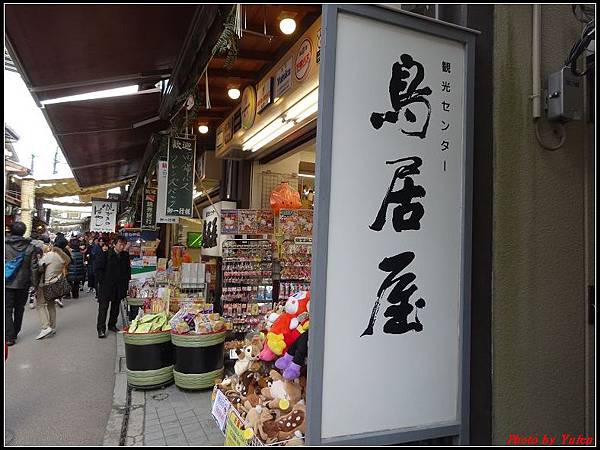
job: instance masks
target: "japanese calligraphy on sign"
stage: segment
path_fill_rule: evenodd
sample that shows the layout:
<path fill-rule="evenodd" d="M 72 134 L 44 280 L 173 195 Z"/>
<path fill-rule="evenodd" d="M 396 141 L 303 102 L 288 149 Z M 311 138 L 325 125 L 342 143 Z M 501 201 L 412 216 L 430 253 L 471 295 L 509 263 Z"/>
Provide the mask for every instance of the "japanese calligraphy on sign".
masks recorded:
<path fill-rule="evenodd" d="M 156 226 L 156 212 L 157 192 L 157 188 L 145 187 L 143 197 L 141 229 L 149 229 L 153 230 Z"/>
<path fill-rule="evenodd" d="M 195 167 L 195 139 L 173 138 L 169 138 L 168 161 L 167 192 L 166 199 L 166 216 L 192 216 Z"/>
<path fill-rule="evenodd" d="M 223 201 L 222 202 L 218 202 L 203 209 L 202 213 L 203 223 L 203 240 L 201 254 L 205 256 L 213 256 L 218 257 L 222 255 L 222 244 L 226 237 L 222 230 L 223 225 L 222 220 L 222 210 L 232 210 L 236 208 L 236 202 Z"/>
<path fill-rule="evenodd" d="M 115 230 L 119 203 L 116 201 L 108 199 L 92 199 L 92 211 L 90 227 L 90 231 L 105 232 L 114 232 Z"/>
<path fill-rule="evenodd" d="M 156 224 L 165 223 L 179 223 L 179 217 L 171 216 L 166 216 L 166 204 L 167 186 L 168 166 L 168 162 L 160 160 L 157 164 L 158 190 L 156 208 Z"/>
<path fill-rule="evenodd" d="M 466 48 L 463 42 L 423 31 L 404 16 L 395 23 L 349 13 L 339 13 L 334 31 L 325 30 L 320 91 L 320 160 L 317 205 L 328 205 L 316 213 L 313 264 L 313 295 L 326 302 L 325 310 L 315 309 L 315 326 L 325 331 L 311 343 L 323 349 L 322 393 L 320 437 L 332 443 L 343 437 L 459 421 L 462 304 L 464 297 L 467 178 Z M 348 373 L 346 357 L 339 348 L 353 348 L 361 354 L 361 369 Z M 346 392 L 353 392 L 348 409 L 338 407 Z M 377 367 L 382 382 L 372 383 L 372 367 Z M 390 398 L 402 399 L 403 409 L 389 402 Z"/>

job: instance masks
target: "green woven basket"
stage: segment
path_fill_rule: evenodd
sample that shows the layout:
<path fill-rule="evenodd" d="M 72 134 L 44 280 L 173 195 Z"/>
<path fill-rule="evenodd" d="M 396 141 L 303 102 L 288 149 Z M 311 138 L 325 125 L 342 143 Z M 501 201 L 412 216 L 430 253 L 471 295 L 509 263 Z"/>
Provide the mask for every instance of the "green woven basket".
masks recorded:
<path fill-rule="evenodd" d="M 134 371 L 127 369 L 127 376 L 128 384 L 133 387 L 144 388 L 155 388 L 172 382 L 174 377 L 173 374 L 173 365 L 167 367 L 155 370 L 141 371 Z"/>
<path fill-rule="evenodd" d="M 127 298 L 127 305 L 130 306 L 143 306 L 144 302 L 145 299 L 139 298 Z"/>
<path fill-rule="evenodd" d="M 188 334 L 179 334 L 171 333 L 171 340 L 173 344 L 178 347 L 209 347 L 223 343 L 225 341 L 226 331 L 222 332 L 202 335 Z"/>
<path fill-rule="evenodd" d="M 123 333 L 124 339 L 125 344 L 136 345 L 144 345 L 159 344 L 171 341 L 171 335 L 170 331 L 163 331 L 165 332 L 146 333 L 142 333 L 138 334 L 134 333 Z"/>
<path fill-rule="evenodd" d="M 173 370 L 174 377 L 176 386 L 183 389 L 192 390 L 213 388 L 216 379 L 222 379 L 224 374 L 224 368 L 221 368 L 214 371 L 201 374 L 185 374 Z"/>

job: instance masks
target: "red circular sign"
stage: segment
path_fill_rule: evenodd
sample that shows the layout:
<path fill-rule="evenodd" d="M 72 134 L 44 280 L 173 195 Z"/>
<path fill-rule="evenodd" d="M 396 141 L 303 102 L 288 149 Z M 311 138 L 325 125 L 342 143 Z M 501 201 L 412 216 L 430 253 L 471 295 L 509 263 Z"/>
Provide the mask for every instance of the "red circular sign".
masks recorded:
<path fill-rule="evenodd" d="M 301 81 L 308 75 L 311 64 L 312 56 L 312 45 L 310 39 L 306 38 L 301 44 L 296 57 L 295 64 L 295 76 L 297 80 Z"/>

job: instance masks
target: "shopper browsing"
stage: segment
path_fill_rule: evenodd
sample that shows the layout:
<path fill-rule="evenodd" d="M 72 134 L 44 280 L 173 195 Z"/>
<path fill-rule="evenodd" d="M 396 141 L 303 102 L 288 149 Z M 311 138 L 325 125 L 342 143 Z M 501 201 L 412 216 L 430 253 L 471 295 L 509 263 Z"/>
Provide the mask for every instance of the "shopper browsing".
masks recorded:
<path fill-rule="evenodd" d="M 39 262 L 40 268 L 40 284 L 37 290 L 36 307 L 41 326 L 41 330 L 36 339 L 41 339 L 56 332 L 56 310 L 55 303 L 58 303 L 59 299 L 52 299 L 46 298 L 44 287 L 60 282 L 62 277 L 66 277 L 70 263 L 70 258 L 66 252 L 67 242 L 64 237 L 57 237 L 53 247 L 47 251 Z"/>
<path fill-rule="evenodd" d="M 23 222 L 14 222 L 11 227 L 10 235 L 5 240 L 5 341 L 8 346 L 14 345 L 21 329 L 25 306 L 27 301 L 30 286 L 36 286 L 38 281 L 38 260 L 35 254 L 36 250 L 29 239 L 24 237 L 26 226 Z"/>

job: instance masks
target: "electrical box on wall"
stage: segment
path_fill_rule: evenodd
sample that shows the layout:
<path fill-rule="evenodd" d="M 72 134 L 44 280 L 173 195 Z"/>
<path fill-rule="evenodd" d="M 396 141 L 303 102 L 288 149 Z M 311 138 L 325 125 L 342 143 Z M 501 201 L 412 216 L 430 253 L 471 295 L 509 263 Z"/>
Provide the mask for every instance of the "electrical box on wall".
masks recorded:
<path fill-rule="evenodd" d="M 573 74 L 570 68 L 566 67 L 558 71 L 553 73 L 548 76 L 547 116 L 549 120 L 555 120 L 564 122 L 574 120 L 582 120 L 583 116 L 583 79 Z"/>

